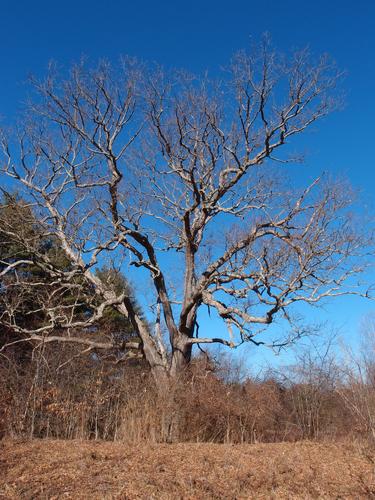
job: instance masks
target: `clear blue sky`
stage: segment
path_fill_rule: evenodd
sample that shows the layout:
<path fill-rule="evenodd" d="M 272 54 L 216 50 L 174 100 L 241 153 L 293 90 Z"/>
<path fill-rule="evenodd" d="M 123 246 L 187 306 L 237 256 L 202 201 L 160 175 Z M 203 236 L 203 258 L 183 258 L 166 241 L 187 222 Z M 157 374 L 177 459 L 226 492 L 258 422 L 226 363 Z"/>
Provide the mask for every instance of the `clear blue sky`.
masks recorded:
<path fill-rule="evenodd" d="M 330 117 L 306 138 L 309 154 L 306 164 L 306 177 L 312 176 L 323 170 L 330 170 L 334 175 L 344 174 L 361 190 L 365 201 L 373 204 L 375 188 L 374 147 L 375 88 L 375 1 L 371 0 L 317 0 L 308 2 L 301 0 L 234 0 L 230 2 L 197 0 L 187 2 L 173 1 L 67 0 L 63 2 L 39 0 L 3 0 L 1 4 L 0 23 L 0 55 L 1 59 L 0 90 L 0 116 L 11 121 L 26 91 L 23 83 L 30 72 L 41 76 L 52 58 L 67 66 L 84 54 L 94 61 L 102 56 L 115 61 L 122 54 L 134 55 L 147 60 L 157 61 L 168 66 L 181 66 L 198 71 L 207 68 L 213 73 L 222 64 L 226 64 L 233 52 L 248 45 L 251 39 L 258 40 L 265 31 L 270 32 L 275 45 L 282 50 L 309 45 L 314 53 L 328 52 L 348 74 L 344 83 L 347 96 L 345 110 Z M 328 306 L 322 316 L 339 326 L 347 340 L 355 338 L 362 317 L 375 309 L 375 304 L 347 297 Z"/>

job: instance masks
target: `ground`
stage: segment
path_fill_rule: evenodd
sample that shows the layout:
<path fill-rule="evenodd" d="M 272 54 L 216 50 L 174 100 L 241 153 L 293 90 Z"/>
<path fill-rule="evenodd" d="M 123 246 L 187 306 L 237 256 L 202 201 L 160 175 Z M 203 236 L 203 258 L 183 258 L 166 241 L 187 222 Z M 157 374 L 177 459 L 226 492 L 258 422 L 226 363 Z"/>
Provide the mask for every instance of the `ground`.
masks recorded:
<path fill-rule="evenodd" d="M 375 451 L 367 446 L 351 443 L 332 444 L 311 442 L 243 445 L 196 444 L 154 445 L 127 445 L 123 443 L 45 440 L 23 441 L 3 440 L 0 444 L 0 499 L 136 499 L 253 499 L 272 498 L 276 499 L 335 498 L 375 498 Z"/>

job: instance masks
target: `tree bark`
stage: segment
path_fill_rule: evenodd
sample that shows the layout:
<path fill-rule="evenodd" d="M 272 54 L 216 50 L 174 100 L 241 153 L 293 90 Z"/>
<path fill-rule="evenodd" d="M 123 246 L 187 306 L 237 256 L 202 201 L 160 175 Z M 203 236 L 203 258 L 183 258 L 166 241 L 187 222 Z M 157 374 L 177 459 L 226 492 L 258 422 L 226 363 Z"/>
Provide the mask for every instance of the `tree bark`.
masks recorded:
<path fill-rule="evenodd" d="M 154 365 L 151 369 L 156 389 L 161 412 L 161 442 L 174 443 L 179 441 L 181 432 L 182 418 L 180 401 L 184 391 L 187 374 L 187 369 L 191 360 L 192 350 L 192 345 L 182 339 L 173 349 L 168 367 L 158 365 Z"/>

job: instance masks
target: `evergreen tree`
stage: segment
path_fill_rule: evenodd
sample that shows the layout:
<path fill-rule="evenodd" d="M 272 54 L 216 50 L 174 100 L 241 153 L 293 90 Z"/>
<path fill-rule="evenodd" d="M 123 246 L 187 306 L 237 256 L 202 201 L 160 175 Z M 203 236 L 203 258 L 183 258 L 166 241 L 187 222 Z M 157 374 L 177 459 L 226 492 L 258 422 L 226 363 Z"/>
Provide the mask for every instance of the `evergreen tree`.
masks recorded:
<path fill-rule="evenodd" d="M 71 314 L 78 323 L 91 313 L 91 308 L 97 303 L 93 286 L 82 282 L 82 277 L 75 277 L 73 272 L 70 283 L 62 282 L 58 271 L 73 271 L 73 266 L 55 237 L 44 232 L 42 222 L 38 221 L 31 207 L 18 196 L 4 192 L 0 205 L 0 319 L 0 348 L 6 344 L 20 341 L 24 335 L 11 328 L 13 324 L 31 330 L 42 328 L 51 319 L 46 317 L 48 310 L 46 304 L 50 305 L 51 310 L 60 309 L 62 315 Z M 89 327 L 90 337 L 94 334 L 97 339 L 108 339 L 120 349 L 128 339 L 137 342 L 138 338 L 135 334 L 130 322 L 112 306 L 108 306 L 100 319 Z M 141 313 L 139 305 L 135 304 L 130 284 L 120 271 L 107 267 L 97 269 L 97 275 L 118 293 L 125 292 L 131 297 L 138 312 Z M 22 358 L 30 351 L 31 346 L 16 346 Z M 86 335 L 88 327 L 74 330 L 74 336 Z M 17 265 L 12 272 L 4 273 L 14 262 L 23 261 L 22 265 Z M 56 322 L 56 329 L 61 335 L 61 329 L 58 316 Z"/>

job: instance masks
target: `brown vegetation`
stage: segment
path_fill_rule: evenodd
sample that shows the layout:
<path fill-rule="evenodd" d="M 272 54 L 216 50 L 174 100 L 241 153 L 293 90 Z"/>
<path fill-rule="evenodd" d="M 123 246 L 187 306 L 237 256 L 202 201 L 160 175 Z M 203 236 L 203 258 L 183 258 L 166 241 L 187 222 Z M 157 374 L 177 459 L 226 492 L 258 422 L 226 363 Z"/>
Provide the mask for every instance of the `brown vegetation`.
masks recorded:
<path fill-rule="evenodd" d="M 375 388 L 372 363 L 368 359 L 359 361 L 357 366 L 340 367 L 329 352 L 312 354 L 312 349 L 300 355 L 295 365 L 271 372 L 257 378 L 241 375 L 241 366 L 220 356 L 216 362 L 204 356 L 196 358 L 184 378 L 176 381 L 170 392 L 161 398 L 156 389 L 147 362 L 136 359 L 117 364 L 98 354 L 75 358 L 76 350 L 71 346 L 61 346 L 58 351 L 48 344 L 44 349 L 25 352 L 22 358 L 3 356 L 0 366 L 0 374 L 3 381 L 0 390 L 1 433 L 16 438 L 99 439 L 137 443 L 156 443 L 166 441 L 170 432 L 169 425 L 174 425 L 175 440 L 188 442 L 249 443 L 328 439 L 357 438 L 374 440 Z"/>
<path fill-rule="evenodd" d="M 327 444 L 306 442 L 290 444 L 286 443 L 230 446 L 213 444 L 129 445 L 122 443 L 75 441 L 34 440 L 25 442 L 4 441 L 1 446 L 0 471 L 0 497 L 8 499 L 56 498 L 93 499 L 113 498 L 124 499 L 145 498 L 172 499 L 273 498 L 277 499 L 326 498 L 375 498 L 374 453 L 362 448 L 347 444 Z"/>
<path fill-rule="evenodd" d="M 367 344 L 366 356 L 347 366 L 337 364 L 328 349 L 322 352 L 311 349 L 299 355 L 295 365 L 259 378 L 244 376 L 242 366 L 223 357 L 215 361 L 203 355 L 195 358 L 185 379 L 163 401 L 157 392 L 147 362 L 136 359 L 117 364 L 97 354 L 75 357 L 77 351 L 71 346 L 62 346 L 57 350 L 50 345 L 28 351 L 23 343 L 21 353 L 15 350 L 2 357 L 0 368 L 2 381 L 0 399 L 1 428 L 4 438 L 0 443 L 0 498 L 10 499 L 27 498 L 191 498 L 375 498 L 375 453 L 373 444 L 375 404 L 374 364 Z M 173 413 L 180 444 L 166 444 L 166 423 Z"/>

